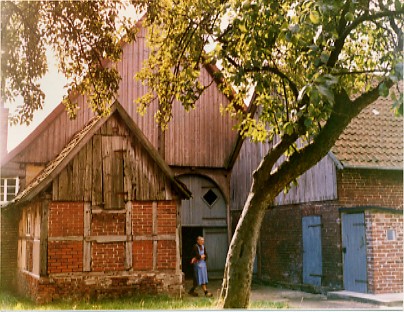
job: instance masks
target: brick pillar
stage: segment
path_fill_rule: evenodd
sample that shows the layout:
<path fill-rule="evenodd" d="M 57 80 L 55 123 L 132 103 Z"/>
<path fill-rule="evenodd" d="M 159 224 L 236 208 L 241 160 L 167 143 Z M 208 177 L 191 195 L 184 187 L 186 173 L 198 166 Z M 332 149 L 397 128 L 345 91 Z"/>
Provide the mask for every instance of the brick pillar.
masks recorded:
<path fill-rule="evenodd" d="M 8 115 L 9 111 L 8 108 L 4 108 L 0 103 L 0 163 L 2 162 L 1 161 L 7 153 L 7 145 L 8 125 Z"/>

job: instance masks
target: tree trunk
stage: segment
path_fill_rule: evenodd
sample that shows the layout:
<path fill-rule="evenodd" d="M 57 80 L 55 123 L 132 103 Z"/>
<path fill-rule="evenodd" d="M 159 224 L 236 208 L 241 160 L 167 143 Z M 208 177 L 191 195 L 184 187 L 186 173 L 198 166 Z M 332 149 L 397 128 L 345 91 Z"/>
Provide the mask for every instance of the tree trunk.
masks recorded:
<path fill-rule="evenodd" d="M 253 182 L 250 193 L 245 204 L 230 245 L 226 261 L 221 296 L 223 308 L 248 308 L 256 247 L 262 222 L 266 211 L 280 191 L 323 158 L 334 144 L 351 119 L 358 115 L 360 111 L 379 97 L 378 86 L 358 97 L 352 102 L 344 90 L 335 95 L 336 100 L 332 113 L 325 126 L 312 142 L 291 156 L 278 167 L 276 171 L 272 172 L 273 167 L 278 159 L 283 153 L 297 138 L 285 136 L 283 141 L 266 155 L 253 175 Z M 392 83 L 389 79 L 386 84 L 390 88 Z"/>
<path fill-rule="evenodd" d="M 255 257 L 257 243 L 262 222 L 265 215 L 266 208 L 270 205 L 269 201 L 262 198 L 258 194 L 251 192 L 246 202 L 240 219 L 232 239 L 226 261 L 221 297 L 223 301 L 222 308 L 248 308 L 253 270 L 253 265 Z M 255 188 L 252 185 L 252 190 Z"/>

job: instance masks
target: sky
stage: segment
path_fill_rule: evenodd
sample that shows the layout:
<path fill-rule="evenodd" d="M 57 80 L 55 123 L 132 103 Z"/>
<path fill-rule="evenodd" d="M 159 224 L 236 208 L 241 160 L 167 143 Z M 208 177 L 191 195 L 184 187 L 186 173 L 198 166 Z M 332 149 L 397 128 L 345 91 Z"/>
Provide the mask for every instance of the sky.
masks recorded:
<path fill-rule="evenodd" d="M 62 74 L 58 72 L 57 63 L 50 49 L 47 53 L 48 65 L 48 71 L 41 81 L 42 90 L 46 95 L 43 109 L 34 112 L 34 117 L 30 125 L 9 125 L 8 130 L 8 138 L 7 149 L 9 153 L 12 150 L 26 138 L 53 110 L 57 105 L 61 103 L 63 96 L 66 95 L 66 91 L 64 87 L 67 83 L 67 79 Z M 128 7 L 125 11 L 121 11 L 120 15 L 124 17 L 138 19 L 144 13 L 137 13 L 133 7 Z M 17 106 L 22 104 L 22 98 L 20 97 L 13 103 L 4 103 L 6 107 L 10 109 L 10 114 Z"/>
<path fill-rule="evenodd" d="M 42 89 L 46 95 L 43 109 L 35 112 L 33 120 L 29 126 L 25 125 L 8 125 L 8 140 L 7 148 L 9 152 L 25 139 L 50 113 L 61 101 L 66 92 L 63 87 L 68 82 L 63 75 L 58 72 L 56 64 L 50 62 L 48 72 L 41 81 Z M 9 108 L 11 114 L 16 106 L 22 104 L 22 98 L 17 98 L 14 103 L 5 103 L 5 106 Z"/>

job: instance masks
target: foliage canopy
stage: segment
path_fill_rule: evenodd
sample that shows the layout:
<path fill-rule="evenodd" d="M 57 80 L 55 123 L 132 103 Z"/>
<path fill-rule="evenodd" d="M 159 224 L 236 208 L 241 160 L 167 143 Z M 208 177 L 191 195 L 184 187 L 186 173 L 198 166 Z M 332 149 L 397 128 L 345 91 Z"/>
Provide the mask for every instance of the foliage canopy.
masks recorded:
<path fill-rule="evenodd" d="M 308 138 L 318 133 L 329 117 L 337 94 L 343 92 L 353 99 L 377 86 L 382 96 L 388 96 L 390 83 L 402 79 L 403 7 L 400 1 L 224 1 L 218 0 L 176 1 L 134 1 L 148 10 L 147 20 L 152 52 L 147 64 L 138 76 L 151 87 L 151 92 L 139 101 L 143 108 L 156 96 L 162 108 L 157 119 L 165 125 L 171 118 L 171 107 L 177 99 L 187 108 L 192 107 L 205 88 L 198 79 L 201 66 L 210 63 L 219 64 L 226 85 L 221 85 L 225 93 L 232 94 L 232 88 L 238 91 L 231 106 L 225 109 L 237 115 L 235 108 L 242 106 L 250 91 L 254 90 L 254 104 L 263 108 L 258 122 L 240 114 L 240 131 L 245 135 L 251 136 L 256 140 L 271 139 L 276 134 L 290 134 L 297 132 Z M 396 102 L 396 110 L 402 110 L 402 98 L 397 100 L 397 92 L 393 89 L 390 94 Z"/>
<path fill-rule="evenodd" d="M 47 49 L 51 49 L 57 58 L 59 71 L 65 75 L 68 80 L 67 93 L 78 92 L 82 94 L 90 94 L 90 106 L 99 113 L 104 113 L 116 94 L 120 78 L 119 74 L 115 68 L 106 66 L 106 60 L 116 61 L 120 59 L 122 50 L 121 37 L 128 41 L 133 40 L 135 34 L 133 25 L 129 19 L 121 17 L 119 13 L 129 5 L 124 1 L 114 1 L 103 0 L 99 1 L 1 1 L 1 95 L 4 102 L 13 102 L 17 96 L 21 96 L 23 100 L 23 105 L 18 106 L 16 114 L 11 118 L 14 123 L 29 123 L 32 119 L 34 111 L 43 107 L 45 95 L 41 89 L 40 80 L 48 70 Z M 76 108 L 67 95 L 64 100 L 70 115 L 74 116 Z"/>
<path fill-rule="evenodd" d="M 381 96 L 390 96 L 394 101 L 395 110 L 402 114 L 403 97 L 398 87 L 403 77 L 403 25 L 404 5 L 398 0 L 193 0 L 131 0 L 131 4 L 138 10 L 147 12 L 142 21 L 148 32 L 150 53 L 137 77 L 148 86 L 150 92 L 138 100 L 139 110 L 144 111 L 155 97 L 160 107 L 155 119 L 164 127 L 170 122 L 172 105 L 181 105 L 190 110 L 207 87 L 199 79 L 202 67 L 214 64 L 220 68 L 216 78 L 222 91 L 232 99 L 230 104 L 222 109 L 237 118 L 240 133 L 257 141 L 272 140 L 276 137 L 277 142 L 264 158 L 253 174 L 253 183 L 229 248 L 222 291 L 223 307 L 248 308 L 253 263 L 260 228 L 266 210 L 280 191 L 324 157 L 353 117 Z M 46 46 L 50 46 L 58 57 L 60 70 L 69 78 L 68 90 L 89 95 L 90 104 L 96 112 L 103 114 L 115 98 L 120 80 L 119 74 L 112 64 L 121 57 L 121 40 L 134 41 L 136 29 L 130 21 L 120 18 L 120 11 L 130 4 L 125 1 L 95 1 L 1 1 L 1 30 L 2 57 L 1 96 L 8 102 L 20 94 L 25 101 L 14 118 L 15 122 L 30 122 L 34 111 L 42 106 L 44 95 L 38 82 L 47 70 Z M 74 116 L 75 108 L 67 96 L 64 101 L 70 113 Z M 306 142 L 298 149 L 296 143 L 299 138 Z M 250 106 L 245 110 L 245 101 L 251 95 Z M 257 120 L 253 115 L 255 110 L 259 111 Z"/>

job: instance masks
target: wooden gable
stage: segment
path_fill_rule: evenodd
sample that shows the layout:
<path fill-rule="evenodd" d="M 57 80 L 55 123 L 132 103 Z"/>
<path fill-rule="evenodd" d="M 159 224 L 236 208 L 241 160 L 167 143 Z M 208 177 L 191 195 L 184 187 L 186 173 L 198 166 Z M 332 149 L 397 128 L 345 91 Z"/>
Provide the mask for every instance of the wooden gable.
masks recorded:
<path fill-rule="evenodd" d="M 142 68 L 143 62 L 148 56 L 149 51 L 146 41 L 146 29 L 140 28 L 137 35 L 136 41 L 123 46 L 122 60 L 114 64 L 108 64 L 116 67 L 122 78 L 117 96 L 119 102 L 128 114 L 138 126 L 146 137 L 156 149 L 164 151 L 163 157 L 170 166 L 217 168 L 223 168 L 230 154 L 237 139 L 237 132 L 232 129 L 236 121 L 227 114 L 221 114 L 220 107 L 229 103 L 229 100 L 219 89 L 212 71 L 202 67 L 200 80 L 205 85 L 211 84 L 195 105 L 195 109 L 187 113 L 180 103 L 175 103 L 173 109 L 173 119 L 164 135 L 166 139 L 160 140 L 161 134 L 155 121 L 154 115 L 158 107 L 157 101 L 152 102 L 145 116 L 141 116 L 137 111 L 136 100 L 148 91 L 141 81 L 134 79 L 135 74 Z M 8 167 L 15 166 L 19 168 L 21 163 L 44 164 L 52 160 L 72 138 L 94 115 L 88 104 L 87 95 L 75 95 L 71 94 L 72 101 L 76 102 L 79 108 L 76 119 L 70 121 L 63 104 L 59 105 L 34 131 L 29 137 L 8 155 L 2 164 Z"/>
<path fill-rule="evenodd" d="M 177 198 L 188 198 L 192 196 L 186 186 L 176 179 L 173 172 L 119 103 L 117 102 L 113 105 L 111 115 L 105 118 L 98 116 L 91 119 L 82 130 L 78 132 L 57 156 L 44 169 L 10 204 L 18 203 L 20 204 L 29 201 L 52 184 L 52 192 L 53 200 L 60 201 L 83 201 L 107 208 L 122 208 L 124 201 L 135 200 L 169 200 Z"/>
<path fill-rule="evenodd" d="M 118 209 L 124 207 L 124 202 L 130 200 L 169 200 L 173 198 L 172 189 L 166 176 L 134 135 L 130 133 L 119 114 L 114 113 L 61 172 L 53 182 L 53 201 L 82 201 L 91 202 L 93 206 L 102 206 L 107 209 Z"/>

